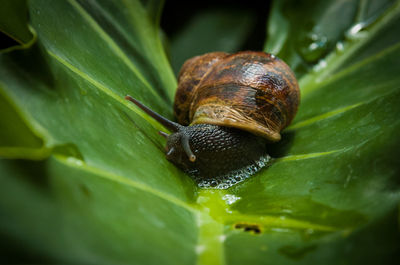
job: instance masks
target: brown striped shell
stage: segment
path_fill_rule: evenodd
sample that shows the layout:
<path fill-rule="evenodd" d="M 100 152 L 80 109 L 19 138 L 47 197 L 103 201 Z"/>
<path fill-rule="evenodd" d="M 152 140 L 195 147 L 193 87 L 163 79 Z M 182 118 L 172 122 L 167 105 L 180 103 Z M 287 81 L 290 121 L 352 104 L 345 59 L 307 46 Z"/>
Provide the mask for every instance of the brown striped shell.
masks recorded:
<path fill-rule="evenodd" d="M 265 138 L 271 141 L 277 141 L 281 138 L 280 131 L 289 125 L 295 114 L 299 104 L 300 96 L 298 84 L 293 72 L 284 62 L 273 55 L 262 52 L 245 51 L 232 54 L 220 52 L 207 53 L 187 60 L 180 71 L 178 88 L 175 98 L 174 111 L 179 123 L 183 125 L 194 124 L 211 124 L 242 129 Z"/>

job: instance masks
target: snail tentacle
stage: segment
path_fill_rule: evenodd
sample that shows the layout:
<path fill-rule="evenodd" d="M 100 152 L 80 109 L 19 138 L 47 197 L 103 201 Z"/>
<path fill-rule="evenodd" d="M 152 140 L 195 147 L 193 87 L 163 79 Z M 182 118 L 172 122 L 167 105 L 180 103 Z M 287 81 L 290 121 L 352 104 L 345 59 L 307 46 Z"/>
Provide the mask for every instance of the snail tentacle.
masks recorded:
<path fill-rule="evenodd" d="M 183 134 L 181 137 L 181 142 L 183 149 L 187 155 L 189 159 L 191 162 L 195 162 L 196 161 L 196 157 L 193 153 L 190 147 L 189 140 L 190 139 L 188 135 L 187 134 Z"/>
<path fill-rule="evenodd" d="M 172 155 L 172 154 L 175 150 L 175 148 L 173 147 L 167 151 L 166 155 L 168 156 Z"/>
<path fill-rule="evenodd" d="M 158 134 L 162 136 L 167 139 L 169 135 L 168 133 L 162 131 L 158 131 Z"/>
<path fill-rule="evenodd" d="M 127 95 L 126 94 L 125 99 L 130 101 L 133 103 L 149 115 L 165 127 L 170 130 L 174 132 L 176 132 L 182 129 L 184 127 L 183 126 L 177 123 L 173 122 L 157 113 L 147 107 L 139 101 L 129 95 Z"/>

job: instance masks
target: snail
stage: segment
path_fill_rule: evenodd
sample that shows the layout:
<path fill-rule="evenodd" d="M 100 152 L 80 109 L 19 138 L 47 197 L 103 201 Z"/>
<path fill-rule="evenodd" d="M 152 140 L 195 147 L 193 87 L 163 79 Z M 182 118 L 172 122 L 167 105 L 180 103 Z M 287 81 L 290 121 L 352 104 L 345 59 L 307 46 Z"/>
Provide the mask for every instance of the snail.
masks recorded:
<path fill-rule="evenodd" d="M 245 51 L 232 54 L 221 52 L 213 52 L 191 58 L 184 63 L 178 77 L 178 85 L 174 105 L 174 112 L 177 122 L 171 121 L 151 110 L 135 99 L 128 95 L 124 98 L 132 102 L 172 132 L 168 134 L 164 132 L 158 132 L 167 139 L 166 150 L 166 158 L 181 169 L 192 174 L 206 179 L 221 177 L 253 165 L 267 154 L 266 149 L 267 143 L 279 141 L 281 137 L 280 132 L 290 124 L 297 111 L 300 99 L 300 94 L 298 84 L 293 72 L 284 62 L 273 55 L 268 53 L 251 51 Z"/>

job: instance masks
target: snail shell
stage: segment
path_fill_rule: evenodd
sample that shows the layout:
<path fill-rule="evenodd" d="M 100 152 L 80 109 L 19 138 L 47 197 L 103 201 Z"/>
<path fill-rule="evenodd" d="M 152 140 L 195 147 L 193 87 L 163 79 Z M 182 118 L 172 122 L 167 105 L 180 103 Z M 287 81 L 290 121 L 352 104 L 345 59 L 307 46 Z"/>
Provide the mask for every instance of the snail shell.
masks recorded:
<path fill-rule="evenodd" d="M 226 188 L 248 177 L 264 167 L 269 160 L 266 143 L 281 140 L 280 132 L 291 122 L 298 108 L 300 97 L 298 85 L 293 72 L 284 62 L 272 55 L 262 52 L 247 51 L 231 54 L 220 52 L 214 52 L 195 57 L 185 62 L 179 75 L 179 83 L 175 99 L 174 110 L 178 123 L 169 120 L 153 111 L 129 95 L 125 98 L 139 107 L 169 130 L 171 134 L 164 132 L 158 132 L 166 138 L 166 158 L 178 167 L 192 175 L 201 187 L 209 187 Z"/>
<path fill-rule="evenodd" d="M 241 129 L 262 137 L 270 141 L 277 141 L 281 139 L 280 131 L 289 125 L 297 111 L 300 99 L 299 87 L 294 74 L 287 64 L 273 55 L 262 52 L 245 51 L 232 54 L 221 52 L 214 52 L 195 57 L 185 62 L 179 75 L 179 84 L 175 98 L 174 111 L 179 123 L 183 125 L 210 124 Z"/>

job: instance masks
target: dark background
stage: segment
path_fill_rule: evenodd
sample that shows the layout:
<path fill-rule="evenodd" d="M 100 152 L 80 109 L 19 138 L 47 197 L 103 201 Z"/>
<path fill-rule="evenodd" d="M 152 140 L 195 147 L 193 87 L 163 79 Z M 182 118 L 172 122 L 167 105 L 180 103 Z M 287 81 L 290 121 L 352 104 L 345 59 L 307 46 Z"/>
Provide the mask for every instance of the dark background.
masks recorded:
<path fill-rule="evenodd" d="M 255 21 L 254 27 L 249 34 L 249 37 L 245 43 L 241 48 L 241 50 L 262 50 L 265 41 L 267 17 L 269 13 L 271 1 L 267 0 L 261 1 L 242 0 L 236 1 L 222 0 L 216 1 L 208 0 L 191 2 L 191 5 L 183 4 L 179 1 L 169 1 L 165 1 L 164 9 L 161 20 L 161 27 L 165 32 L 168 37 L 172 37 L 176 34 L 179 34 L 180 31 L 193 16 L 200 14 L 210 9 L 225 9 L 242 11 L 243 10 L 250 12 L 253 14 Z"/>

